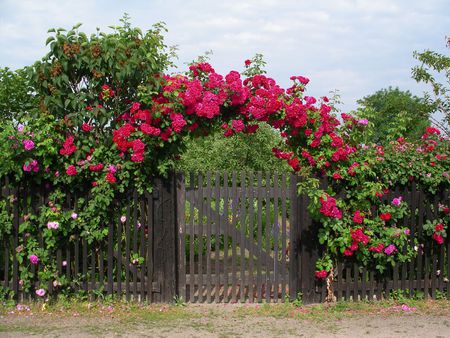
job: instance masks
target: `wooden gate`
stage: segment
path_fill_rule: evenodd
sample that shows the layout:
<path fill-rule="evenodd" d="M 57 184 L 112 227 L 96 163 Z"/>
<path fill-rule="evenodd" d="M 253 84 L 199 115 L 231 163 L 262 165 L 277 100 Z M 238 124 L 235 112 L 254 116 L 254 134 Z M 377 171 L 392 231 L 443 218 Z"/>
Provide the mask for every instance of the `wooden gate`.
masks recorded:
<path fill-rule="evenodd" d="M 289 280 L 290 182 L 292 178 L 290 174 L 264 173 L 228 173 L 189 174 L 185 179 L 184 187 L 180 189 L 179 204 L 185 207 L 185 219 L 179 221 L 180 240 L 179 261 L 180 266 L 179 283 L 179 295 L 190 302 L 235 302 L 240 301 L 259 302 L 263 300 L 276 302 L 285 299 L 289 294 Z"/>

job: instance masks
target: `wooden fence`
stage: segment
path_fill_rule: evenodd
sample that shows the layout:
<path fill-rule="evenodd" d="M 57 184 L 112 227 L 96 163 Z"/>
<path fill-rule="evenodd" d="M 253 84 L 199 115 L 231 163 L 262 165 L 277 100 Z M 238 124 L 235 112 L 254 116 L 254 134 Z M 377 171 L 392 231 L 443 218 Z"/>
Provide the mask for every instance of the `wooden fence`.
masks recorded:
<path fill-rule="evenodd" d="M 203 174 L 174 175 L 164 180 L 158 179 L 153 182 L 154 189 L 151 194 L 140 195 L 134 191 L 128 192 L 111 207 L 110 218 L 104 222 L 109 231 L 106 240 L 89 243 L 79 234 L 72 235 L 69 241 L 59 244 L 55 258 L 58 278 L 64 276 L 73 290 L 95 297 L 114 295 L 122 299 L 154 302 L 171 302 L 176 296 L 191 302 L 274 302 L 295 299 L 300 292 L 305 303 L 320 302 L 325 299 L 326 287 L 314 278 L 315 262 L 322 249 L 317 242 L 317 231 L 320 225 L 312 220 L 306 208 L 309 199 L 305 196 L 297 196 L 298 177 L 291 174 L 262 173 L 208 173 Z M 401 194 L 413 210 L 403 225 L 410 227 L 411 237 L 426 245 L 417 247 L 418 253 L 414 260 L 389 269 L 383 275 L 359 266 L 349 260 L 338 264 L 334 286 L 336 299 L 358 300 L 387 298 L 392 292 L 402 292 L 403 296 L 422 295 L 426 297 L 450 297 L 449 273 L 450 269 L 450 243 L 448 236 L 444 245 L 438 246 L 429 238 L 424 238 L 422 226 L 427 219 L 436 219 L 438 202 L 449 204 L 448 190 L 429 196 L 412 185 L 406 188 L 399 188 L 385 196 L 386 202 Z M 2 197 L 9 201 L 9 210 L 13 217 L 13 232 L 1 239 L 0 254 L 0 284 L 5 288 L 13 290 L 19 299 L 33 297 L 34 293 L 24 294 L 21 287 L 18 254 L 21 249 L 19 245 L 19 228 L 24 221 L 23 216 L 48 202 L 48 188 L 13 187 L 3 181 Z M 76 210 L 78 196 L 69 195 L 64 206 L 67 210 Z M 30 269 L 34 276 L 35 288 L 39 285 L 37 274 L 43 267 L 39 265 Z M 61 287 L 49 282 L 48 289 L 50 293 Z M 41 230 L 36 236 L 41 246 L 44 239 Z M 26 241 L 26 234 L 21 234 L 21 240 Z"/>

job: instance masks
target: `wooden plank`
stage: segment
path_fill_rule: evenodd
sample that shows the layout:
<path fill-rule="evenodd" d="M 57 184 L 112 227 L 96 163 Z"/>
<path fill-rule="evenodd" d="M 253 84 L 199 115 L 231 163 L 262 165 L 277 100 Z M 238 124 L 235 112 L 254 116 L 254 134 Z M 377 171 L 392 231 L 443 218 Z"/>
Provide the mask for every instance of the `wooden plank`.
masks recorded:
<path fill-rule="evenodd" d="M 418 203 L 418 213 L 417 234 L 417 238 L 420 238 L 422 236 L 423 228 L 424 207 L 423 204 L 424 203 L 423 198 L 423 194 L 421 191 L 417 191 Z M 424 253 L 423 246 L 419 243 L 418 247 L 417 260 L 417 275 L 416 279 L 418 280 L 422 279 L 424 275 L 423 273 L 422 262 L 424 257 Z M 417 291 L 423 291 L 425 295 L 425 290 L 419 287 L 418 287 Z"/>
<path fill-rule="evenodd" d="M 12 250 L 13 256 L 12 269 L 13 267 L 12 274 L 12 284 L 11 288 L 14 293 L 17 297 L 18 294 L 19 286 L 19 279 L 18 270 L 19 266 L 17 258 L 17 253 L 15 249 L 18 247 L 19 235 L 19 205 L 20 201 L 19 190 L 16 186 L 11 190 L 15 200 L 13 202 L 13 225 L 12 234 L 13 239 Z"/>
<path fill-rule="evenodd" d="M 254 191 L 252 188 L 249 193 L 248 204 L 249 204 L 248 217 L 248 223 L 249 231 L 248 231 L 250 243 L 249 250 L 249 259 L 248 263 L 249 277 L 248 281 L 249 289 L 248 298 L 250 303 L 254 303 L 254 242 Z M 250 172 L 248 176 L 249 186 L 253 187 L 254 183 L 254 173 Z"/>
<path fill-rule="evenodd" d="M 361 298 L 360 296 L 361 301 L 366 301 L 367 297 L 367 282 L 368 274 L 366 266 L 365 268 L 364 266 L 362 270 L 361 283 Z"/>
<path fill-rule="evenodd" d="M 286 287 L 287 279 L 286 262 L 286 258 L 287 254 L 286 253 L 287 231 L 287 205 L 286 207 L 287 201 L 287 196 L 285 188 L 287 184 L 287 180 L 286 173 L 282 174 L 281 200 L 282 206 L 281 205 L 282 211 L 282 248 L 281 256 L 282 254 L 281 269 L 281 287 L 282 291 L 281 296 L 283 300 L 286 298 Z"/>
<path fill-rule="evenodd" d="M 79 274 L 79 265 L 80 267 L 79 260 L 79 246 L 80 242 L 78 233 L 76 233 L 74 237 L 75 237 L 74 244 L 74 276 L 78 276 Z M 113 246 L 113 244 L 110 245 Z"/>
<path fill-rule="evenodd" d="M 215 178 L 214 198 L 215 200 L 215 217 L 214 221 L 215 239 L 215 264 L 214 273 L 217 274 L 219 273 L 220 265 L 219 267 L 220 259 L 220 226 L 221 228 L 220 219 L 220 203 L 221 199 L 220 190 L 220 174 L 216 171 Z M 220 288 L 221 288 L 220 284 L 215 284 L 215 301 L 217 304 L 220 300 Z"/>
<path fill-rule="evenodd" d="M 232 206 L 231 210 L 232 214 L 232 257 L 232 278 L 231 301 L 232 303 L 236 303 L 237 299 L 236 293 L 237 291 L 237 282 L 236 277 L 237 267 L 236 263 L 237 259 L 237 232 L 236 228 L 237 224 L 237 216 L 239 199 L 237 193 L 237 175 L 235 171 L 233 171 L 232 176 Z"/>
<path fill-rule="evenodd" d="M 345 264 L 345 300 L 348 301 L 350 300 L 350 294 L 351 276 L 351 270 L 349 264 L 347 264 L 349 263 Z"/>
<path fill-rule="evenodd" d="M 108 270 L 108 286 L 107 290 L 109 295 L 113 295 L 113 261 L 114 257 L 113 256 L 114 244 L 113 239 L 114 225 L 112 219 L 110 219 L 108 233 L 108 256 L 107 260 Z M 75 245 L 75 252 L 77 247 Z M 76 253 L 75 253 L 75 257 L 77 256 Z M 75 265 L 76 267 L 76 262 Z"/>
<path fill-rule="evenodd" d="M 224 209 L 223 213 L 228 219 L 229 211 L 229 200 L 228 177 L 228 173 L 224 171 L 223 177 L 224 193 L 223 197 L 224 201 Z M 223 267 L 223 271 L 228 272 L 228 258 L 229 240 L 228 242 L 229 237 L 229 233 L 230 227 L 224 226 L 225 230 L 224 237 L 224 254 Z M 228 291 L 228 283 L 229 285 L 228 277 L 228 273 L 226 273 L 225 276 L 223 292 L 223 298 L 224 302 L 229 302 Z"/>
<path fill-rule="evenodd" d="M 117 273 L 117 287 L 118 287 L 117 291 L 118 295 L 117 295 L 119 299 L 122 299 L 122 265 L 123 267 L 122 258 L 123 252 L 122 243 L 123 225 L 121 215 L 118 216 L 117 225 L 117 249 L 118 253 L 117 258 L 117 265 L 116 269 Z M 122 206 L 117 203 L 115 207 L 119 209 Z"/>
<path fill-rule="evenodd" d="M 179 282 L 178 287 L 179 296 L 182 301 L 186 300 L 186 272 L 185 241 L 185 206 L 186 202 L 185 195 L 185 181 L 183 173 L 178 173 L 176 179 L 177 189 L 176 193 L 177 197 L 177 210 L 176 214 L 178 233 L 178 246 L 179 250 L 178 263 Z M 141 242 L 141 248 L 145 247 L 144 246 L 143 239 Z M 202 252 L 202 245 L 200 245 L 199 252 Z M 202 218 L 201 212 L 199 212 L 199 218 Z M 145 280 L 143 275 L 141 280 Z M 141 206 L 141 213 L 143 214 L 142 208 Z M 143 221 L 142 224 L 146 224 Z M 200 210 L 202 209 L 200 205 Z"/>
<path fill-rule="evenodd" d="M 240 289 L 240 293 L 239 298 L 241 302 L 245 302 L 245 292 L 246 286 L 244 272 L 246 270 L 245 253 L 245 248 L 243 244 L 245 240 L 246 216 L 246 204 L 247 196 L 246 198 L 245 188 L 240 195 L 240 233 L 241 237 L 240 250 L 240 266 L 241 274 Z M 240 177 L 240 184 L 241 188 L 246 186 L 246 176 L 244 172 L 241 172 Z"/>
<path fill-rule="evenodd" d="M 104 246 L 102 242 L 100 242 L 99 245 L 99 283 L 102 288 L 104 285 Z"/>
<path fill-rule="evenodd" d="M 147 264 L 147 300 L 150 304 L 154 301 L 153 292 L 154 272 L 153 265 L 154 261 L 153 260 L 154 255 L 153 254 L 154 247 L 153 243 L 154 239 L 154 207 L 153 194 L 145 193 L 147 207 L 146 211 L 147 213 L 146 217 L 147 223 L 146 222 L 147 230 L 147 242 L 146 240 L 147 258 L 146 260 Z"/>
<path fill-rule="evenodd" d="M 279 209 L 278 211 L 279 195 L 279 178 L 278 173 L 275 172 L 274 175 L 274 217 L 273 227 L 274 247 L 274 275 L 275 279 L 274 286 L 274 299 L 273 297 L 274 302 L 278 302 L 279 284 L 279 277 L 280 271 L 278 256 L 279 258 L 279 232 L 280 228 L 278 215 Z"/>
<path fill-rule="evenodd" d="M 260 247 L 263 245 L 262 238 L 262 212 L 263 214 L 262 205 L 263 193 L 262 186 L 262 175 L 261 171 L 257 171 L 257 184 L 258 188 L 257 203 L 257 246 Z M 256 276 L 257 284 L 257 302 L 262 302 L 262 259 L 261 255 L 258 255 L 257 260 L 257 278 Z"/>
<path fill-rule="evenodd" d="M 204 220 L 203 222 L 204 214 L 204 209 L 205 211 L 204 202 L 203 189 L 198 190 L 198 197 L 197 204 L 199 212 L 199 224 L 200 228 L 199 245 L 199 249 L 198 270 L 200 275 L 200 279 L 198 287 L 198 301 L 203 303 L 205 301 L 204 296 L 203 273 L 204 269 L 203 264 L 203 257 L 204 237 L 203 232 L 204 234 Z M 203 174 L 199 172 L 198 177 L 198 186 L 203 187 Z"/>
<path fill-rule="evenodd" d="M 190 217 L 189 226 L 189 272 L 190 274 L 194 273 L 194 226 L 195 210 L 196 202 L 194 197 L 190 201 L 189 219 Z M 195 295 L 195 285 L 192 283 L 190 283 L 190 287 L 189 298 L 190 302 L 195 302 L 194 293 Z M 193 187 L 195 180 L 194 173 L 190 173 L 190 186 Z"/>
<path fill-rule="evenodd" d="M 299 275 L 300 271 L 298 249 L 300 243 L 299 240 L 299 213 L 298 206 L 300 198 L 297 194 L 297 175 L 291 173 L 290 178 L 290 194 L 288 195 L 290 198 L 290 213 L 289 254 L 289 296 L 291 301 L 295 300 L 300 289 L 300 282 Z"/>
<path fill-rule="evenodd" d="M 352 299 L 354 302 L 358 301 L 359 289 L 359 268 L 357 264 L 355 262 L 353 265 L 353 281 L 354 285 L 353 292 L 353 299 Z"/>
<path fill-rule="evenodd" d="M 130 213 L 131 215 L 130 207 L 131 201 L 129 196 L 127 200 L 126 211 L 126 216 L 125 214 L 126 219 L 124 223 L 125 227 L 125 296 L 127 301 L 130 301 L 131 297 L 130 276 L 130 251 L 131 242 L 130 219 Z"/>
<path fill-rule="evenodd" d="M 95 244 L 93 242 L 93 244 L 90 249 L 91 253 L 91 268 L 90 266 L 91 274 L 91 281 L 90 290 L 96 290 L 96 259 L 97 257 Z"/>
<path fill-rule="evenodd" d="M 416 182 L 411 182 L 409 198 L 408 202 L 410 203 L 410 216 L 409 220 L 410 228 L 410 236 L 412 244 L 410 245 L 413 246 L 414 238 L 416 238 L 417 228 L 417 219 L 415 213 L 418 206 L 418 196 L 416 190 Z M 416 259 L 412 258 L 409 264 L 409 271 L 408 275 L 409 283 L 409 296 L 412 297 L 416 288 L 412 281 L 416 278 L 416 267 L 415 265 Z"/>
<path fill-rule="evenodd" d="M 9 288 L 9 278 L 10 280 L 9 273 L 9 261 L 11 256 L 10 247 L 10 237 L 5 237 L 3 238 L 4 246 L 4 282 L 3 284 L 4 288 Z M 3 197 L 7 197 L 11 194 L 11 190 L 10 192 L 9 180 L 7 176 L 4 181 L 4 188 L 2 185 L 2 191 Z M 9 215 L 11 212 L 11 208 L 10 201 L 8 200 L 6 205 L 6 209 Z"/>
<path fill-rule="evenodd" d="M 266 172 L 265 179 L 265 186 L 267 190 L 265 192 L 266 201 L 265 210 L 266 218 L 265 233 L 266 251 L 268 254 L 266 258 L 266 264 L 265 269 L 266 267 L 265 282 L 265 296 L 266 302 L 271 302 L 271 292 L 272 286 L 270 278 L 270 273 L 272 266 L 272 258 L 269 253 L 272 251 L 270 238 L 271 236 L 270 232 L 271 228 L 270 223 L 270 215 L 271 197 L 268 191 L 271 185 L 271 177 L 270 173 Z"/>
<path fill-rule="evenodd" d="M 211 303 L 211 228 L 212 212 L 211 208 L 208 208 L 206 227 L 206 231 L 207 235 L 206 237 L 207 243 L 206 242 L 207 247 L 206 266 L 207 264 L 206 289 L 206 299 L 207 303 Z M 211 173 L 207 171 L 207 181 L 206 198 L 207 196 L 206 203 L 207 206 L 211 206 L 211 197 L 212 193 L 211 186 Z"/>
<path fill-rule="evenodd" d="M 372 269 L 369 274 L 369 301 L 373 301 L 374 300 L 375 292 L 375 285 L 374 276 L 374 272 Z"/>
<path fill-rule="evenodd" d="M 140 257 L 144 258 L 144 263 L 140 264 L 140 281 L 141 285 L 140 294 L 140 298 L 141 302 L 144 302 L 146 298 L 146 292 L 147 288 L 145 284 L 146 284 L 146 266 L 145 262 L 146 256 L 146 246 L 145 231 L 147 222 L 146 217 L 146 206 L 145 199 L 144 195 L 140 195 L 139 203 L 140 207 L 140 225 L 139 229 L 140 233 Z M 180 261 L 180 269 L 179 267 L 180 275 L 180 279 L 181 281 L 183 268 L 181 260 Z M 182 295 L 180 289 L 180 295 L 184 301 L 186 297 Z M 184 204 L 183 206 L 183 213 L 184 211 Z"/>
<path fill-rule="evenodd" d="M 138 198 L 138 193 L 136 189 L 133 189 L 133 223 L 130 222 L 132 226 L 133 242 L 133 253 L 134 255 L 138 254 L 138 209 L 139 205 Z M 137 265 L 135 262 L 131 262 L 131 268 L 133 272 L 133 300 L 136 301 L 138 296 L 137 289 Z"/>

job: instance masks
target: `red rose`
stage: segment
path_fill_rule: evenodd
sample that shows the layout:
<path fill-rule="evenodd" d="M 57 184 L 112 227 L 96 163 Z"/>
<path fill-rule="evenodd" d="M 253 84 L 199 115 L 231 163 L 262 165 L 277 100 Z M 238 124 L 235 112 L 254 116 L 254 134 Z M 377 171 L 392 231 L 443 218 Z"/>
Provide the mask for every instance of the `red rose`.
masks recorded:
<path fill-rule="evenodd" d="M 109 171 L 106 175 L 106 181 L 109 183 L 113 184 L 117 182 L 117 180 L 115 176 L 110 172 Z"/>
<path fill-rule="evenodd" d="M 322 270 L 320 271 L 316 271 L 315 273 L 315 277 L 319 279 L 323 279 L 327 278 L 328 272 L 326 270 Z"/>
<path fill-rule="evenodd" d="M 346 249 L 343 254 L 345 256 L 351 256 L 353 255 L 353 251 L 349 250 L 351 249 Z"/>
<path fill-rule="evenodd" d="M 391 218 L 391 214 L 389 212 L 385 213 L 380 214 L 380 216 L 379 216 L 381 220 L 385 221 L 385 222 L 390 220 Z"/>
<path fill-rule="evenodd" d="M 93 128 L 93 127 L 86 123 L 83 123 L 81 128 L 83 128 L 81 129 L 85 132 L 90 132 Z"/>
<path fill-rule="evenodd" d="M 72 176 L 76 175 L 77 173 L 76 167 L 73 165 L 69 165 L 69 166 L 66 170 L 67 175 Z"/>
<path fill-rule="evenodd" d="M 339 180 L 343 178 L 339 173 L 335 172 L 336 173 L 333 173 L 332 177 L 334 178 L 332 179 Z"/>
<path fill-rule="evenodd" d="M 360 212 L 358 209 L 357 211 L 355 211 L 353 218 L 353 222 L 360 224 L 362 224 L 364 219 L 364 217 Z"/>
<path fill-rule="evenodd" d="M 439 223 L 437 225 L 436 223 L 435 230 L 437 232 L 444 230 L 444 228 L 443 224 Z"/>
<path fill-rule="evenodd" d="M 444 239 L 443 236 L 440 235 L 436 233 L 433 233 L 432 237 L 434 241 L 435 240 L 439 245 L 440 243 L 440 245 L 444 243 Z"/>
<path fill-rule="evenodd" d="M 252 62 L 250 62 L 252 61 L 248 59 L 246 60 L 245 61 L 245 65 L 246 67 L 250 66 Z"/>

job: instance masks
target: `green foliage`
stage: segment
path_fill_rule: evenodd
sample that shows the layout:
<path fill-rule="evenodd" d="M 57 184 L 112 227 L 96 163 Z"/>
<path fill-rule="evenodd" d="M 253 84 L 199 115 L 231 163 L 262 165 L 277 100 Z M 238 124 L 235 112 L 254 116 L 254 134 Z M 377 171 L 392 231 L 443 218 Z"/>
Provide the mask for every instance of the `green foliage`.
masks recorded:
<path fill-rule="evenodd" d="M 154 90 L 158 90 L 158 85 L 155 76 L 163 73 L 171 63 L 170 59 L 172 54 L 164 44 L 162 33 L 166 30 L 163 24 L 155 24 L 151 30 L 143 32 L 138 28 L 132 28 L 126 15 L 121 26 L 112 26 L 113 33 L 104 33 L 99 31 L 89 37 L 79 30 L 80 25 L 74 26 L 71 30 L 55 29 L 48 30 L 52 34 L 46 41 L 51 51 L 40 61 L 35 63 L 30 69 L 30 77 L 43 103 L 41 109 L 42 113 L 49 113 L 55 116 L 57 120 L 65 119 L 66 127 L 80 126 L 82 122 L 89 122 L 101 130 L 110 129 L 115 126 L 115 118 L 125 111 L 133 101 L 137 101 L 137 90 L 143 84 Z M 114 88 L 115 93 L 103 101 L 99 96 L 104 85 Z M 93 114 L 86 107 L 97 107 Z"/>
<path fill-rule="evenodd" d="M 435 121 L 442 130 L 446 130 L 447 135 L 449 134 L 450 116 L 450 57 L 430 50 L 422 52 L 415 51 L 413 54 L 414 58 L 420 62 L 420 65 L 413 67 L 412 72 L 412 77 L 418 82 L 423 82 L 431 85 L 432 95 L 425 93 L 425 100 L 432 106 L 434 110 L 443 114 L 444 123 L 440 123 L 440 121 Z M 450 48 L 450 39 L 447 38 L 447 48 Z M 440 77 L 442 77 L 445 82 L 440 83 Z"/>
<path fill-rule="evenodd" d="M 238 171 L 266 171 L 289 172 L 290 168 L 287 164 L 274 157 L 271 148 L 279 146 L 282 140 L 278 132 L 266 124 L 260 123 L 257 131 L 253 134 L 236 134 L 230 137 L 224 137 L 222 131 L 217 131 L 206 137 L 198 137 L 187 141 L 186 150 L 181 156 L 181 160 L 175 162 L 176 168 L 188 172 L 204 172 L 217 170 Z"/>
<path fill-rule="evenodd" d="M 36 109 L 38 105 L 37 97 L 33 93 L 33 89 L 30 85 L 26 70 L 24 69 L 13 71 L 7 68 L 0 68 L 0 131 L 4 128 L 4 123 L 10 123 L 13 121 L 20 121 L 23 115 L 32 110 Z"/>
<path fill-rule="evenodd" d="M 389 87 L 388 89 L 382 89 L 357 101 L 360 106 L 356 112 L 356 115 L 361 118 L 365 118 L 369 120 L 369 127 L 367 131 L 367 143 L 385 144 L 400 137 L 405 137 L 411 139 L 418 139 L 423 133 L 425 129 L 429 124 L 429 116 L 433 108 L 423 99 L 413 95 L 408 91 L 403 91 Z"/>

